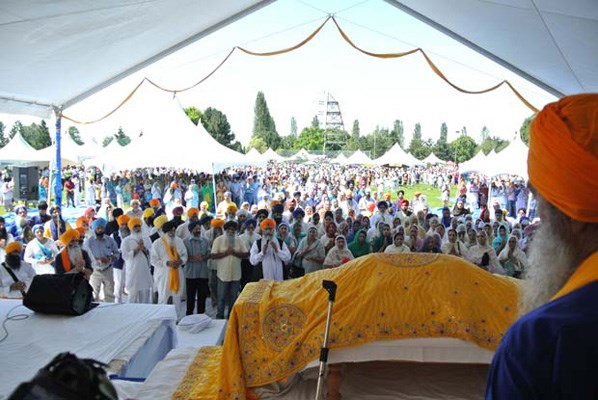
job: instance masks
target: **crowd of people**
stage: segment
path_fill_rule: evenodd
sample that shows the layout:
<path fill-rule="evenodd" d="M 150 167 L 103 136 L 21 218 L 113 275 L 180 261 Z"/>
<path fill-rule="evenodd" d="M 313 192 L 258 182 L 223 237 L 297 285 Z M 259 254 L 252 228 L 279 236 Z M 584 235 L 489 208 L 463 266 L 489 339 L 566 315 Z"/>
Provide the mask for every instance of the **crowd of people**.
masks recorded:
<path fill-rule="evenodd" d="M 316 165 L 296 164 L 270 164 L 264 168 L 248 167 L 231 168 L 215 176 L 163 169 L 124 171 L 108 177 L 93 169 L 67 168 L 63 171 L 68 207 L 87 204 L 84 214 L 71 223 L 63 220 L 61 207 L 49 207 L 45 201 L 38 202 L 39 215 L 30 220 L 25 206 L 16 207 L 14 223 L 8 231 L 0 218 L 0 257 L 4 258 L 6 267 L 0 271 L 6 294 L 18 295 L 23 282 L 28 283 L 34 274 L 81 272 L 89 278 L 97 301 L 174 303 L 179 315 L 205 312 L 208 297 L 217 310 L 217 318 L 224 318 L 245 284 L 261 279 L 281 280 L 294 278 L 326 268 L 337 267 L 355 258 L 374 253 L 428 252 L 449 254 L 466 259 L 491 272 L 521 278 L 527 266 L 526 251 L 534 228 L 523 206 L 515 212 L 510 208 L 527 203 L 527 188 L 519 182 L 495 180 L 489 182 L 474 175 L 466 182 L 453 165 L 414 169 L 349 167 L 320 162 Z M 425 195 L 418 193 L 411 199 L 405 198 L 405 186 L 423 182 L 441 189 L 443 209 L 431 209 Z M 454 207 L 450 208 L 451 188 L 456 188 Z M 17 283 L 8 272 L 16 273 Z"/>

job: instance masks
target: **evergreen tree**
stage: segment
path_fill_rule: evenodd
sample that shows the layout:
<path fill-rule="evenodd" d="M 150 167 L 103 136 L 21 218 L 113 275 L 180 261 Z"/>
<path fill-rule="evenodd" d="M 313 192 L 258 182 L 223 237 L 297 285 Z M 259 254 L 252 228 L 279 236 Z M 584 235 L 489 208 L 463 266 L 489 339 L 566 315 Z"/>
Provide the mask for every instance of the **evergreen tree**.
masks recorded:
<path fill-rule="evenodd" d="M 421 127 L 420 123 L 416 123 L 408 150 L 412 155 L 419 159 L 425 158 L 425 152 L 426 152 L 422 138 Z"/>
<path fill-rule="evenodd" d="M 484 125 L 481 131 L 481 135 L 482 141 L 483 142 L 490 137 L 490 133 L 489 129 L 485 126 Z"/>
<path fill-rule="evenodd" d="M 290 126 L 290 135 L 297 137 L 298 131 L 297 123 L 295 118 L 294 115 L 291 119 Z"/>
<path fill-rule="evenodd" d="M 22 136 L 34 149 L 39 150 L 45 148 L 51 145 L 52 141 L 50 135 L 49 130 L 45 121 L 43 119 L 39 125 L 35 123 L 28 126 L 21 126 L 21 132 Z"/>
<path fill-rule="evenodd" d="M 5 136 L 5 127 L 4 123 L 0 121 L 0 148 L 5 146 L 9 141 L 9 138 Z"/>
<path fill-rule="evenodd" d="M 106 136 L 102 141 L 102 147 L 106 147 L 114 140 L 114 136 Z"/>
<path fill-rule="evenodd" d="M 352 133 L 351 134 L 351 138 L 355 141 L 357 141 L 359 139 L 360 135 L 360 129 L 359 120 L 357 119 L 355 119 L 353 123 Z"/>
<path fill-rule="evenodd" d="M 22 123 L 18 120 L 13 124 L 13 126 L 10 131 L 9 136 L 9 141 L 18 133 L 23 134 L 23 127 Z"/>
<path fill-rule="evenodd" d="M 392 131 L 390 132 L 393 142 L 399 144 L 401 148 L 404 148 L 404 128 L 402 120 L 398 119 L 394 121 Z"/>
<path fill-rule="evenodd" d="M 122 128 L 123 127 L 119 127 L 118 131 L 114 136 L 114 137 L 119 145 L 124 147 L 128 145 L 131 141 L 130 137 L 125 134 Z"/>
<path fill-rule="evenodd" d="M 259 91 L 257 95 L 254 110 L 254 122 L 252 139 L 255 138 L 261 138 L 266 145 L 274 150 L 275 150 L 280 146 L 281 139 L 276 130 L 275 122 L 271 116 L 263 92 Z"/>
<path fill-rule="evenodd" d="M 233 142 L 235 141 L 235 134 L 231 132 L 230 125 L 225 114 L 215 108 L 209 107 L 201 114 L 201 118 L 200 120 L 205 129 L 210 133 L 210 135 L 220 143 L 232 149 Z"/>
<path fill-rule="evenodd" d="M 68 128 L 68 133 L 71 138 L 75 143 L 79 145 L 83 145 L 84 143 L 80 136 L 80 134 L 77 128 L 72 126 Z"/>
<path fill-rule="evenodd" d="M 314 116 L 311 123 L 311 127 L 314 128 L 320 128 L 320 122 L 317 115 L 314 115 Z"/>
<path fill-rule="evenodd" d="M 441 126 L 440 132 L 440 136 L 435 145 L 433 146 L 433 150 L 437 157 L 444 161 L 448 161 L 451 157 L 451 152 L 450 147 L 448 143 L 448 127 L 444 121 Z"/>

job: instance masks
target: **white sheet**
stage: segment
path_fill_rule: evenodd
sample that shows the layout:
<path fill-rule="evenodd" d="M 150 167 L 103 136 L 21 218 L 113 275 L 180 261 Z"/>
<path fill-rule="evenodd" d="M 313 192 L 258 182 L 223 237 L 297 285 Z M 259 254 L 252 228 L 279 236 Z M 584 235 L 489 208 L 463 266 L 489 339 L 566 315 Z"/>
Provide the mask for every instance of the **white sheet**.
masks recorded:
<path fill-rule="evenodd" d="M 176 319 L 176 314 L 173 306 L 137 304 L 103 304 L 80 317 L 36 314 L 21 305 L 9 315 L 24 314 L 30 317 L 24 320 L 6 322 L 9 335 L 4 342 L 0 343 L 0 367 L 2 371 L 0 382 L 0 400 L 10 394 L 19 383 L 31 379 L 39 369 L 47 364 L 57 354 L 66 351 L 76 354 L 79 358 L 91 358 L 108 364 L 113 360 L 134 356 L 133 347 L 140 348 L 140 337 L 150 337 L 158 325 L 156 321 L 168 321 L 173 324 Z M 0 300 L 0 319 L 4 320 L 8 312 L 14 307 L 21 304 L 21 300 Z"/>
<path fill-rule="evenodd" d="M 219 320 L 215 319 L 211 321 L 209 326 L 202 331 L 195 334 L 184 331 L 177 328 L 178 336 L 178 343 L 177 347 L 199 348 L 205 346 L 219 345 L 223 343 L 225 332 L 226 332 L 227 320 Z"/>

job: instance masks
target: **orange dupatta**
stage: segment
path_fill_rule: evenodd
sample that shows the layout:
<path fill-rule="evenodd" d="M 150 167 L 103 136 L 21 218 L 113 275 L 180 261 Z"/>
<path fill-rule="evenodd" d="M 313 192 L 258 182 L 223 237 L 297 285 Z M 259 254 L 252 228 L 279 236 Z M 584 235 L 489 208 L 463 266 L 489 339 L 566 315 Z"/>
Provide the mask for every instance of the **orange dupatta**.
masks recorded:
<path fill-rule="evenodd" d="M 70 260 L 67 249 L 64 249 L 61 254 L 61 258 L 63 266 L 64 271 L 69 273 L 72 268 Z"/>
<path fill-rule="evenodd" d="M 555 300 L 588 284 L 598 280 L 598 252 L 594 252 L 592 255 L 585 259 L 561 289 L 555 294 L 551 300 Z"/>
<path fill-rule="evenodd" d="M 180 286 L 179 277 L 179 271 L 175 268 L 170 268 L 169 275 L 169 289 L 173 292 L 178 294 Z M 168 242 L 165 236 L 162 236 L 162 240 L 164 244 L 167 253 L 170 261 L 177 261 L 180 259 L 175 245 L 174 247 L 169 246 Z"/>

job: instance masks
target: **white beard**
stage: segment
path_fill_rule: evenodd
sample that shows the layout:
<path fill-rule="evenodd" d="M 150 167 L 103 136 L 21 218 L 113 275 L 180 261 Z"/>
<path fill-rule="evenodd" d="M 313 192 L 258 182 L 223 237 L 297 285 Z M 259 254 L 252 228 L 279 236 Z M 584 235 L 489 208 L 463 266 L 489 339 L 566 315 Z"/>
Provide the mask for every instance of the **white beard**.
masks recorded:
<path fill-rule="evenodd" d="M 74 265 L 83 259 L 82 250 L 80 246 L 75 246 L 77 247 L 69 247 L 68 250 L 69 259 L 72 265 Z"/>
<path fill-rule="evenodd" d="M 529 261 L 530 266 L 525 277 L 521 302 L 521 309 L 522 313 L 530 311 L 549 301 L 562 287 L 576 269 L 575 258 L 567 244 L 563 242 L 562 228 L 551 223 L 547 219 L 534 234 L 533 240 L 530 244 Z"/>
<path fill-rule="evenodd" d="M 138 232 L 131 231 L 130 235 L 127 237 L 130 237 L 136 240 L 141 240 L 143 237 L 141 232 L 137 233 Z"/>

